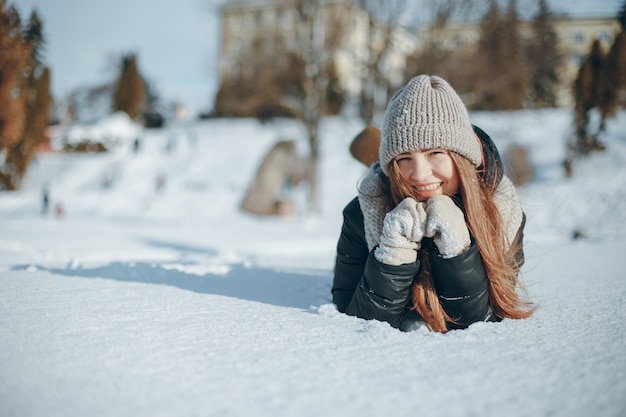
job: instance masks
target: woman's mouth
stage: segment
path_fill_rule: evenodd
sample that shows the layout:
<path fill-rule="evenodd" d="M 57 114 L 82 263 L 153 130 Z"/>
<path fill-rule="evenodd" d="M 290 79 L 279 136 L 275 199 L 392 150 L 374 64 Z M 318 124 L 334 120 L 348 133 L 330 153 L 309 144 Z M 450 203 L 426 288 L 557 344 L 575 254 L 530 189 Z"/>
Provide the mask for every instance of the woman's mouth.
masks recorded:
<path fill-rule="evenodd" d="M 413 185 L 412 187 L 414 191 L 416 198 L 420 201 L 425 201 L 433 195 L 442 193 L 442 187 L 443 183 L 439 182 L 437 183 L 433 183 L 425 185 Z"/>
<path fill-rule="evenodd" d="M 419 192 L 425 192 L 435 190 L 441 186 L 441 183 L 433 183 L 428 185 L 418 186 L 419 185 L 414 186 L 415 190 Z"/>

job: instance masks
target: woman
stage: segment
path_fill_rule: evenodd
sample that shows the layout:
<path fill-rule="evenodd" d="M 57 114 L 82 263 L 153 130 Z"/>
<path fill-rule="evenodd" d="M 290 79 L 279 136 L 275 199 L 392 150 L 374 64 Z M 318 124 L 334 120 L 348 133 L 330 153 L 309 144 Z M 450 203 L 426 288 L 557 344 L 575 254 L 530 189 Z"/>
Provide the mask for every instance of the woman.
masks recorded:
<path fill-rule="evenodd" d="M 406 329 L 417 319 L 434 331 L 445 332 L 451 329 L 464 328 L 477 321 L 495 321 L 505 318 L 526 318 L 532 314 L 533 306 L 516 292 L 522 287 L 517 277 L 524 260 L 522 245 L 525 218 L 512 183 L 504 174 L 496 147 L 484 132 L 470 124 L 468 113 L 460 98 L 446 81 L 436 76 L 421 75 L 412 79 L 392 97 L 385 112 L 378 162 L 373 164 L 358 188 L 358 196 L 343 209 L 344 221 L 338 244 L 332 294 L 339 311 L 362 318 L 385 321 L 398 328 Z"/>

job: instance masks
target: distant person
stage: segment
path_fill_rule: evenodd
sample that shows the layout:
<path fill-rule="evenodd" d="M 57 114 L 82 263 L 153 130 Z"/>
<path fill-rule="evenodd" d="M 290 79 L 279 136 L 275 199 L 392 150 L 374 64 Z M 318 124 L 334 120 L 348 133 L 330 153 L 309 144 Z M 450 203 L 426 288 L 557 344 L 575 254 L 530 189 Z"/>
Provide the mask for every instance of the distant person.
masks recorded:
<path fill-rule="evenodd" d="M 138 137 L 134 139 L 132 147 L 133 152 L 136 156 L 139 152 L 141 147 L 141 142 L 139 138 Z"/>
<path fill-rule="evenodd" d="M 524 258 L 522 246 L 525 219 L 514 186 L 504 174 L 499 154 L 493 142 L 485 132 L 471 125 L 467 111 L 459 96 L 445 80 L 436 76 L 421 75 L 412 79 L 391 98 L 385 113 L 379 150 L 379 162 L 374 162 L 358 186 L 358 196 L 343 210 L 344 220 L 338 243 L 332 290 L 333 301 L 340 312 L 363 318 L 388 322 L 394 327 L 407 330 L 422 322 L 431 330 L 441 332 L 466 327 L 475 322 L 527 318 L 533 313 L 533 306 L 517 292 L 522 287 L 518 277 Z"/>
<path fill-rule="evenodd" d="M 49 188 L 47 185 L 43 187 L 42 192 L 42 215 L 46 216 L 47 215 L 49 211 L 50 201 L 50 193 Z"/>

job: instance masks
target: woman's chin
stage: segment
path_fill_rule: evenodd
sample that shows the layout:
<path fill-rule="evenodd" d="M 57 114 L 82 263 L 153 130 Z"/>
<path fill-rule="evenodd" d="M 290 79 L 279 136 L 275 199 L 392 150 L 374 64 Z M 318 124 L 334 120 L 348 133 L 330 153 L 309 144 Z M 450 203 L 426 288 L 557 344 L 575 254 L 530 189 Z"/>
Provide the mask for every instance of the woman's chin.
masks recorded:
<path fill-rule="evenodd" d="M 431 190 L 427 191 L 417 192 L 416 195 L 419 201 L 423 201 L 424 202 L 428 200 L 431 196 L 435 195 L 439 195 L 443 194 L 441 188 L 437 188 L 439 189 Z"/>

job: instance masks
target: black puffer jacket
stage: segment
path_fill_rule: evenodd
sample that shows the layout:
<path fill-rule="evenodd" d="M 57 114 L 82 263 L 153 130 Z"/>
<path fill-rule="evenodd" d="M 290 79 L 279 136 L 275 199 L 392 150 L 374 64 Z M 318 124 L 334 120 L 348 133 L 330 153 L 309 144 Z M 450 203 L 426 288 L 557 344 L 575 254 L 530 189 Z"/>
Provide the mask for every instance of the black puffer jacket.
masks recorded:
<path fill-rule="evenodd" d="M 344 220 L 338 244 L 332 291 L 333 300 L 339 311 L 365 319 L 374 319 L 388 322 L 396 328 L 400 328 L 403 320 L 416 313 L 409 310 L 411 303 L 411 285 L 420 268 L 420 256 L 414 263 L 397 266 L 387 265 L 378 261 L 368 248 L 365 236 L 363 216 L 358 199 L 354 198 L 345 208 L 343 212 Z M 489 301 L 488 282 L 483 263 L 477 247 L 473 242 L 465 252 L 454 258 L 446 259 L 441 257 L 431 239 L 424 238 L 420 251 L 429 251 L 433 281 L 442 306 L 448 315 L 457 319 L 457 323 L 449 328 L 464 328 L 477 321 L 498 320 L 491 312 Z M 475 127 L 475 131 L 482 141 L 485 158 L 485 170 L 482 179 L 495 187 L 502 177 L 502 163 L 495 146 L 489 137 L 481 130 Z M 523 237 L 523 220 L 516 238 L 521 244 Z M 518 252 L 518 261 L 523 262 L 523 251 Z"/>

